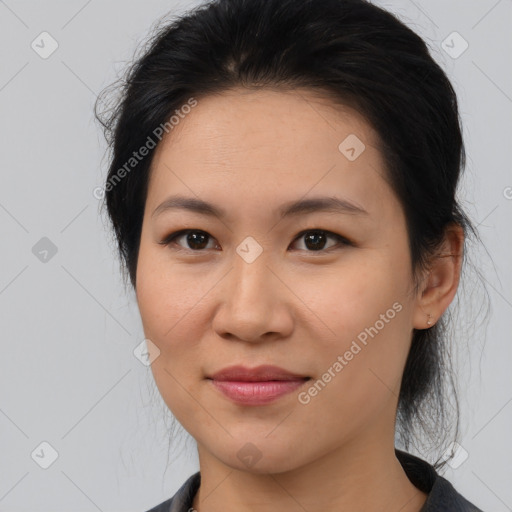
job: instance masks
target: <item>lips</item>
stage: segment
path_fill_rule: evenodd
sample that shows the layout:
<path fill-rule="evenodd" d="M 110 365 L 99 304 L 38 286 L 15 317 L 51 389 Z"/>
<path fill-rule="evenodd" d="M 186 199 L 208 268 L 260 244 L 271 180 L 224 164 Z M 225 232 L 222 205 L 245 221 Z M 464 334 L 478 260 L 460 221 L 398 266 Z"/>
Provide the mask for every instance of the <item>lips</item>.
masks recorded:
<path fill-rule="evenodd" d="M 217 372 L 208 378 L 216 390 L 236 404 L 248 406 L 264 405 L 274 401 L 296 390 L 311 378 L 291 372 L 275 366 L 263 365 L 252 369 L 241 366 L 232 366 Z"/>
<path fill-rule="evenodd" d="M 233 366 L 225 368 L 214 374 L 208 378 L 217 381 L 259 382 L 266 381 L 293 381 L 310 379 L 309 377 L 302 375 L 293 373 L 279 367 L 271 365 L 262 365 L 251 369 L 243 366 Z"/>

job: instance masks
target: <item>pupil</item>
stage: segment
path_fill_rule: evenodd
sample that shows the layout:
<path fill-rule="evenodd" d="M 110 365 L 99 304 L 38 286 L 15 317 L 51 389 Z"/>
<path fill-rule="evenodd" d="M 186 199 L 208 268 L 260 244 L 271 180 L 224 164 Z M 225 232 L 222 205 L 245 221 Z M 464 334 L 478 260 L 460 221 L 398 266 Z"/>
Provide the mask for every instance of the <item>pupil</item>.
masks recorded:
<path fill-rule="evenodd" d="M 321 233 L 312 233 L 306 236 L 306 246 L 311 249 L 311 248 L 315 250 L 320 250 L 322 249 L 325 242 L 325 235 Z M 308 241 L 313 241 L 313 246 L 312 248 L 309 244 L 308 246 Z M 318 239 L 319 238 L 321 239 L 320 243 Z"/>
<path fill-rule="evenodd" d="M 198 247 L 198 245 L 200 246 L 205 245 L 206 241 L 205 243 L 206 235 L 203 233 L 193 232 L 188 234 L 187 238 L 187 242 L 191 248 L 195 249 L 199 249 L 204 247 Z"/>

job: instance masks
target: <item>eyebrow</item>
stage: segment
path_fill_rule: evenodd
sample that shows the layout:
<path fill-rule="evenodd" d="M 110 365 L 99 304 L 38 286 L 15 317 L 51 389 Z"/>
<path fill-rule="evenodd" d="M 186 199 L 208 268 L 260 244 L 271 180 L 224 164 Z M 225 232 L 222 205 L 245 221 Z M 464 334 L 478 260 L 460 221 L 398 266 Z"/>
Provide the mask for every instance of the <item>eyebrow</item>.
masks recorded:
<path fill-rule="evenodd" d="M 361 207 L 345 199 L 335 197 L 322 196 L 312 198 L 299 200 L 290 202 L 283 205 L 279 208 L 278 213 L 281 219 L 292 216 L 317 212 L 327 212 L 331 213 L 368 215 L 368 212 Z M 200 199 L 196 198 L 181 196 L 170 196 L 153 211 L 152 218 L 168 210 L 185 210 L 211 217 L 216 217 L 222 219 L 227 218 L 227 213 L 224 209 Z"/>

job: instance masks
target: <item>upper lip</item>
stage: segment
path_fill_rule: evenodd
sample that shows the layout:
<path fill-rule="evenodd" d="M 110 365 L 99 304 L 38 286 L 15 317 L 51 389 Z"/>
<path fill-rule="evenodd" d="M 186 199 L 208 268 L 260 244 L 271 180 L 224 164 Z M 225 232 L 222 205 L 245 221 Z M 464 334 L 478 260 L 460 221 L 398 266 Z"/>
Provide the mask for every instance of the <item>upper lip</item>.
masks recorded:
<path fill-rule="evenodd" d="M 225 368 L 207 377 L 211 379 L 221 381 L 243 381 L 252 382 L 278 380 L 283 381 L 308 379 L 309 377 L 290 372 L 282 368 L 271 365 L 263 365 L 252 368 L 250 368 L 238 365 Z"/>

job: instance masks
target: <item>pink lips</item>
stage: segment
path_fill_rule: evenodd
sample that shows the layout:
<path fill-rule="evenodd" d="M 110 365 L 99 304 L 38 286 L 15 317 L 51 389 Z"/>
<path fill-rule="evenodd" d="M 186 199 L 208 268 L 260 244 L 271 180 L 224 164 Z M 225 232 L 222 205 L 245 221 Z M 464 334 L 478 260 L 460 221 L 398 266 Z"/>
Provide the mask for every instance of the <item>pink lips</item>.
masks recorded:
<path fill-rule="evenodd" d="M 235 402 L 246 405 L 261 405 L 269 403 L 277 399 L 282 396 L 291 392 L 303 385 L 310 378 L 298 374 L 294 374 L 276 366 L 263 365 L 252 369 L 241 366 L 234 366 L 226 368 L 214 374 L 209 378 L 214 386 L 226 396 Z"/>

